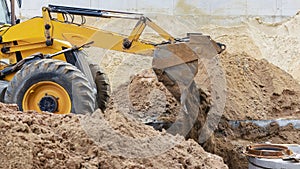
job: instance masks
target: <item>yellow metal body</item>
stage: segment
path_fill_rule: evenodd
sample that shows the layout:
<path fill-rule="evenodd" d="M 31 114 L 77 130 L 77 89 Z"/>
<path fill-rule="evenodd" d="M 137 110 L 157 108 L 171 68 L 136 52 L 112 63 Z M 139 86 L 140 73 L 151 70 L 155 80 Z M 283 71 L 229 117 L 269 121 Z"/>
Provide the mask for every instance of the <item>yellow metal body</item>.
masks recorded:
<path fill-rule="evenodd" d="M 23 59 L 35 53 L 39 52 L 45 54 L 54 53 L 63 49 L 64 48 L 68 48 L 72 46 L 68 41 L 57 39 L 53 39 L 53 45 L 49 46 L 46 45 L 45 42 L 43 26 L 43 18 L 34 18 L 27 21 L 10 27 L 4 26 L 0 30 L 0 36 L 2 36 L 2 43 L 0 44 L 0 48 L 9 47 L 10 51 L 5 53 L 0 51 L 0 60 L 5 60 L 8 64 L 13 64 L 17 62 L 16 52 L 20 52 Z M 5 76 L 4 80 L 10 81 L 13 78 L 14 74 L 15 73 Z M 59 55 L 54 58 L 60 60 L 65 61 L 64 55 Z M 6 65 L 0 64 L 0 70 L 4 69 Z"/>
<path fill-rule="evenodd" d="M 65 21 L 63 15 L 59 13 L 52 14 L 45 6 L 42 10 L 42 17 L 36 17 L 12 26 L 4 25 L 0 27 L 0 35 L 2 38 L 2 42 L 0 45 L 1 50 L 4 47 L 10 50 L 0 52 L 0 60 L 8 62 L 12 65 L 18 61 L 16 54 L 20 55 L 23 59 L 35 53 L 40 52 L 44 54 L 49 54 L 57 52 L 65 48 L 71 47 L 75 45 L 78 46 L 92 41 L 92 46 L 124 52 L 145 55 L 152 55 L 155 45 L 140 41 L 139 38 L 147 25 L 157 32 L 160 35 L 167 40 L 174 41 L 173 37 L 146 17 L 141 17 L 134 29 L 128 37 L 115 33 L 98 29 L 93 27 L 82 25 L 72 24 Z M 124 48 L 123 41 L 127 40 L 131 43 L 129 48 Z M 55 58 L 66 62 L 65 56 L 62 54 L 55 57 Z M 14 75 L 13 73 L 4 77 L 4 80 L 10 81 Z M 0 70 L 4 69 L 6 65 L 0 64 Z M 51 44 L 47 46 L 46 42 L 47 40 L 51 42 Z M 46 27 L 47 24 L 48 30 Z"/>

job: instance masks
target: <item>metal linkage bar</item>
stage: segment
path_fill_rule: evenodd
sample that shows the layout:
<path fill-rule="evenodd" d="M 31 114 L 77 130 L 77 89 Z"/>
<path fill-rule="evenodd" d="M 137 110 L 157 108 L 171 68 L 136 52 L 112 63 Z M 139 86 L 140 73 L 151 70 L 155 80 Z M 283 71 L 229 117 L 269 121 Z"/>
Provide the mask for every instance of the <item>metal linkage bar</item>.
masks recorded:
<path fill-rule="evenodd" d="M 84 8 L 72 7 L 64 6 L 52 5 L 48 5 L 49 11 L 52 12 L 67 14 L 81 15 L 88 16 L 98 17 L 113 18 L 122 18 L 135 19 L 139 19 L 143 14 L 128 12 L 115 11 L 96 9 L 92 9 Z"/>

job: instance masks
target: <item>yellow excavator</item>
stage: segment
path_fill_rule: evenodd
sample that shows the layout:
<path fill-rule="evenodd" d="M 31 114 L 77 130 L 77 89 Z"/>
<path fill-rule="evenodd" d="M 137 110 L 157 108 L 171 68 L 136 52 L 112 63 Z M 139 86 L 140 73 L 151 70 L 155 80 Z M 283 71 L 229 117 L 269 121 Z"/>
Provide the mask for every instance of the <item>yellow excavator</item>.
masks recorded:
<path fill-rule="evenodd" d="M 90 113 L 98 108 L 105 110 L 110 93 L 110 88 L 108 79 L 100 67 L 93 63 L 88 63 L 86 57 L 88 57 L 82 49 L 86 46 L 93 46 L 106 49 L 141 55 L 153 55 L 153 68 L 158 77 L 166 86 L 177 99 L 180 99 L 180 94 L 176 80 L 173 76 L 175 72 L 186 81 L 186 77 L 194 77 L 197 72 L 197 66 L 199 57 L 209 52 L 220 53 L 225 49 L 225 45 L 213 41 L 209 36 L 205 36 L 199 33 L 189 33 L 185 38 L 175 38 L 168 33 L 148 18 L 141 14 L 125 12 L 104 10 L 51 5 L 42 8 L 42 16 L 34 18 L 21 22 L 15 17 L 15 1 L 0 0 L 0 80 L 0 101 L 6 103 L 15 103 L 19 106 L 20 110 L 35 110 L 39 112 L 45 111 L 58 114 L 77 113 Z M 122 35 L 119 33 L 105 31 L 85 24 L 85 17 L 118 18 L 135 20 L 138 22 L 129 35 Z M 146 26 L 150 27 L 166 40 L 159 43 L 139 40 Z M 181 65 L 187 65 L 187 69 L 183 70 Z M 21 7 L 21 0 L 18 0 L 19 7 Z M 80 22 L 76 21 L 75 17 L 80 18 Z"/>

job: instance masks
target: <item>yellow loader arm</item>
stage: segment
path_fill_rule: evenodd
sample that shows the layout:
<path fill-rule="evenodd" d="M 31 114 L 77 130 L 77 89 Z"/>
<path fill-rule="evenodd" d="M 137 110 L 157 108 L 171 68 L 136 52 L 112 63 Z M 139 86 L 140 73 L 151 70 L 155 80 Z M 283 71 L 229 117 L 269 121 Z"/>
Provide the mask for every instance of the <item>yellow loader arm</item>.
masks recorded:
<path fill-rule="evenodd" d="M 175 38 L 174 38 L 148 18 L 140 14 L 128 13 L 112 11 L 105 11 L 85 9 L 89 11 L 82 11 L 82 8 L 75 8 L 59 6 L 42 7 L 43 18 L 37 17 L 33 18 L 19 25 L 15 25 L 4 32 L 2 36 L 2 43 L 7 43 L 15 41 L 21 41 L 20 45 L 9 45 L 2 48 L 3 53 L 12 53 L 18 51 L 24 51 L 54 45 L 54 41 L 61 40 L 70 42 L 73 45 L 80 46 L 93 40 L 92 46 L 113 50 L 130 53 L 151 55 L 156 44 L 151 44 L 140 41 L 140 37 L 146 26 L 150 27 L 166 40 L 171 43 L 175 42 Z M 103 17 L 107 18 L 110 17 L 118 17 L 138 20 L 137 24 L 128 37 L 126 37 L 116 33 L 102 30 L 92 27 L 86 26 L 82 24 L 77 24 L 69 22 L 67 17 L 72 14 L 72 15 L 76 15 Z M 52 17 L 53 13 L 57 13 L 57 18 Z M 81 13 L 77 12 L 81 10 Z M 21 32 L 17 30 L 22 30 Z"/>
<path fill-rule="evenodd" d="M 54 45 L 53 41 L 58 40 L 68 41 L 73 45 L 80 46 L 91 41 L 95 42 L 92 45 L 96 47 L 130 53 L 151 55 L 154 48 L 159 44 L 153 44 L 142 42 L 139 39 L 146 26 L 148 26 L 158 33 L 163 38 L 170 44 L 175 43 L 182 40 L 180 39 L 176 39 L 149 19 L 141 14 L 124 12 L 101 10 L 79 8 L 60 6 L 49 5 L 49 7 L 43 7 L 42 12 L 43 16 L 33 18 L 21 24 L 11 27 L 3 33 L 1 37 L 2 43 L 7 43 L 15 41 L 21 41 L 20 45 L 9 45 L 2 48 L 2 53 L 12 53 L 18 51 L 22 51 Z M 139 20 L 129 36 L 126 37 L 116 33 L 102 30 L 92 27 L 86 26 L 83 24 L 76 24 L 68 20 L 75 15 L 83 16 L 89 16 L 111 18 L 121 18 Z M 52 16 L 55 13 L 57 14 L 57 19 Z"/>

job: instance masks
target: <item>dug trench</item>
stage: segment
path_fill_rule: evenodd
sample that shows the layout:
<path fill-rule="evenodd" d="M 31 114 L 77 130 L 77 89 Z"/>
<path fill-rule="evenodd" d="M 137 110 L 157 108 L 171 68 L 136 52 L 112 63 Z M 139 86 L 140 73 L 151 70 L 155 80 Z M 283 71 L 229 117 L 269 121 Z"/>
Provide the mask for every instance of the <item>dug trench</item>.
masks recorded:
<path fill-rule="evenodd" d="M 292 124 L 281 126 L 276 122 L 272 122 L 263 128 L 253 123 L 248 123 L 242 122 L 237 126 L 232 126 L 230 122 L 238 120 L 261 120 L 284 119 L 299 119 L 300 101 L 300 87 L 298 82 L 289 74 L 265 60 L 257 60 L 245 53 L 235 54 L 225 53 L 219 57 L 226 73 L 227 85 L 227 98 L 222 118 L 214 134 L 203 146 L 206 151 L 222 156 L 226 164 L 231 168 L 247 168 L 248 164 L 247 159 L 243 153 L 247 145 L 268 142 L 276 144 L 299 144 L 299 129 L 294 128 Z"/>
<path fill-rule="evenodd" d="M 300 84 L 290 75 L 276 66 L 263 59 L 259 60 L 252 57 L 245 53 L 233 53 L 225 52 L 218 57 L 225 74 L 226 80 L 226 102 L 219 123 L 216 124 L 214 132 L 205 142 L 200 142 L 199 137 L 203 131 L 202 129 L 207 119 L 207 113 L 209 113 L 212 106 L 216 103 L 210 93 L 214 90 L 210 83 L 208 74 L 205 75 L 204 67 L 200 67 L 198 73 L 202 73 L 202 78 L 194 79 L 199 86 L 199 95 L 201 102 L 198 117 L 189 133 L 184 137 L 187 139 L 193 139 L 201 145 L 206 151 L 221 156 L 229 167 L 235 169 L 248 168 L 248 161 L 244 153 L 246 146 L 252 144 L 269 142 L 279 144 L 299 144 L 299 129 L 295 128 L 291 123 L 280 127 L 278 123 L 271 121 L 275 119 L 298 119 L 300 107 Z M 128 115 L 143 122 L 153 125 L 153 119 L 157 120 L 154 127 L 159 129 L 164 128 L 167 130 L 173 123 L 178 121 L 178 115 L 180 111 L 180 104 L 156 78 L 155 74 L 149 70 L 141 73 L 133 77 L 128 87 L 118 90 L 121 91 L 127 90 L 129 94 L 129 103 L 122 101 L 122 97 L 113 98 L 113 102 L 119 102 L 116 107 L 127 108 Z M 266 126 L 260 126 L 251 122 L 251 120 L 271 120 Z M 233 122 L 240 122 L 237 126 Z"/>

